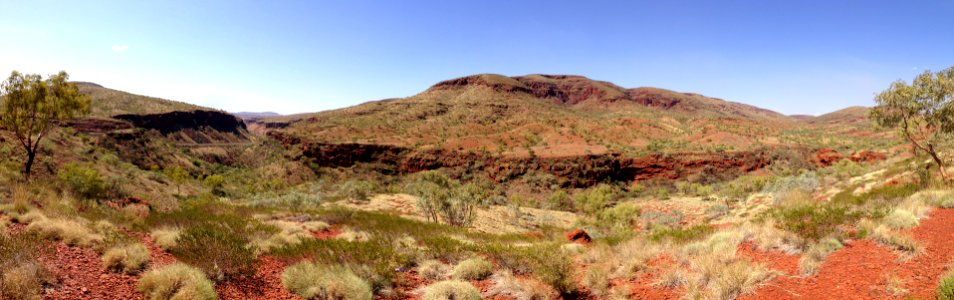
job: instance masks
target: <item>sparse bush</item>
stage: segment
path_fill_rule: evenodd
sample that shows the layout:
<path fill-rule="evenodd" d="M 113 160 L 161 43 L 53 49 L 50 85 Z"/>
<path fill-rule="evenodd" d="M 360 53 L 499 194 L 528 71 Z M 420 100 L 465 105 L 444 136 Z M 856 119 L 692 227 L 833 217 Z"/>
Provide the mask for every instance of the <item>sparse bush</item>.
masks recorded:
<path fill-rule="evenodd" d="M 309 262 L 301 262 L 286 269 L 281 276 L 283 285 L 291 291 L 305 299 L 370 300 L 373 296 L 371 286 L 352 272 L 342 267 L 328 267 Z"/>
<path fill-rule="evenodd" d="M 611 264 L 601 264 L 591 265 L 587 270 L 586 275 L 583 279 L 582 285 L 588 289 L 592 295 L 598 298 L 602 298 L 609 292 L 610 282 Z"/>
<path fill-rule="evenodd" d="M 479 290 L 468 282 L 456 280 L 452 280 L 450 281 L 443 281 L 432 284 L 423 289 L 422 300 L 477 300 L 481 299 L 481 294 Z"/>
<path fill-rule="evenodd" d="M 420 263 L 417 269 L 418 275 L 422 278 L 428 280 L 440 280 L 445 278 L 451 271 L 451 267 L 437 260 L 427 260 Z"/>
<path fill-rule="evenodd" d="M 577 192 L 573 197 L 574 205 L 579 212 L 589 215 L 594 215 L 603 209 L 611 205 L 617 199 L 617 193 L 612 186 L 605 184 L 601 184 L 591 188 Z"/>
<path fill-rule="evenodd" d="M 500 268 L 507 269 L 519 274 L 532 274 L 543 283 L 552 287 L 561 294 L 567 294 L 577 291 L 574 282 L 574 268 L 572 264 L 573 259 L 556 244 L 540 244 L 531 246 L 518 246 L 486 245 L 483 252 L 489 253 Z"/>
<path fill-rule="evenodd" d="M 550 195 L 547 200 L 545 207 L 546 209 L 566 211 L 573 211 L 573 203 L 566 191 L 562 190 L 557 190 Z"/>
<path fill-rule="evenodd" d="M 217 295 L 210 280 L 206 278 L 202 271 L 181 263 L 176 263 L 170 265 L 149 271 L 144 274 L 138 283 L 138 287 L 146 299 L 155 300 L 190 299 L 196 300 L 217 299 Z"/>
<path fill-rule="evenodd" d="M 162 228 L 151 231 L 150 235 L 156 245 L 161 248 L 165 250 L 169 250 L 177 246 L 178 238 L 181 232 L 181 230 L 173 228 Z"/>
<path fill-rule="evenodd" d="M 435 171 L 421 172 L 417 178 L 405 187 L 406 193 L 420 197 L 416 204 L 418 210 L 433 223 L 442 220 L 448 224 L 461 227 L 470 225 L 473 220 L 477 206 L 489 196 L 484 189 L 474 184 L 467 184 L 461 185 L 458 181 L 450 179 L 441 173 Z"/>
<path fill-rule="evenodd" d="M 109 187 L 98 171 L 94 169 L 73 163 L 68 163 L 56 174 L 63 185 L 77 196 L 89 199 L 101 199 L 105 197 Z"/>
<path fill-rule="evenodd" d="M 485 259 L 479 258 L 470 258 L 472 259 L 465 260 L 461 262 L 453 268 L 452 276 L 454 279 L 465 280 L 482 280 L 492 274 L 493 265 Z"/>
<path fill-rule="evenodd" d="M 823 237 L 831 235 L 837 230 L 839 225 L 847 224 L 855 220 L 857 217 L 845 208 L 831 205 L 818 204 L 816 205 L 802 205 L 784 208 L 779 208 L 776 212 L 776 216 L 782 229 L 792 232 L 802 237 L 811 241 L 817 241 Z"/>
<path fill-rule="evenodd" d="M 150 254 L 145 245 L 138 243 L 134 244 L 114 247 L 106 250 L 101 259 L 105 268 L 109 270 L 130 274 L 134 274 L 144 269 L 150 260 Z"/>
<path fill-rule="evenodd" d="M 365 180 L 348 180 L 339 187 L 338 191 L 338 195 L 354 201 L 364 202 L 369 200 L 374 194 L 378 187 L 373 182 Z"/>
<path fill-rule="evenodd" d="M 225 177 L 219 174 L 210 175 L 205 177 L 203 181 L 203 185 L 204 185 L 211 190 L 213 194 L 218 194 L 216 195 L 222 194 L 222 189 L 225 183 Z"/>
<path fill-rule="evenodd" d="M 597 214 L 597 225 L 617 229 L 629 229 L 634 225 L 635 221 L 639 219 L 640 213 L 640 208 L 636 203 L 628 202 L 624 202 L 603 210 Z"/>
<path fill-rule="evenodd" d="M 250 248 L 246 237 L 250 235 L 246 230 L 250 226 L 247 222 L 239 220 L 232 220 L 228 222 L 205 222 L 183 230 L 178 239 L 178 244 L 170 250 L 180 261 L 196 266 L 216 281 L 222 281 L 240 275 L 253 273 L 256 260 L 254 250 Z"/>

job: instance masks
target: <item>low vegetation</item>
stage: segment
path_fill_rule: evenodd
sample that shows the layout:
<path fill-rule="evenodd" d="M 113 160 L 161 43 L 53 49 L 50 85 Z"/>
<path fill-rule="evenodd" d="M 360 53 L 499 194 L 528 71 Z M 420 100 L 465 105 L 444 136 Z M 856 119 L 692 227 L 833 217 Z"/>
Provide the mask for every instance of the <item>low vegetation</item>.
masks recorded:
<path fill-rule="evenodd" d="M 482 299 L 480 291 L 475 287 L 466 281 L 453 280 L 449 281 L 443 281 L 435 283 L 423 288 L 421 299 L 426 300 L 444 300 L 448 299 L 471 300 L 477 300 Z"/>
<path fill-rule="evenodd" d="M 123 272 L 129 274 L 134 274 L 139 272 L 145 268 L 150 261 L 150 253 L 146 246 L 139 243 L 134 244 L 118 246 L 107 249 L 102 256 L 102 261 L 105 268 L 112 271 Z"/>
<path fill-rule="evenodd" d="M 203 300 L 217 299 L 217 295 L 210 280 L 204 275 L 202 271 L 184 264 L 177 263 L 146 272 L 139 281 L 138 286 L 146 299 L 155 300 L 190 299 Z"/>
<path fill-rule="evenodd" d="M 309 262 L 302 262 L 287 268 L 281 276 L 283 285 L 296 294 L 306 299 L 326 299 L 359 300 L 372 299 L 372 291 L 370 285 L 349 270 L 338 266 L 324 266 Z"/>

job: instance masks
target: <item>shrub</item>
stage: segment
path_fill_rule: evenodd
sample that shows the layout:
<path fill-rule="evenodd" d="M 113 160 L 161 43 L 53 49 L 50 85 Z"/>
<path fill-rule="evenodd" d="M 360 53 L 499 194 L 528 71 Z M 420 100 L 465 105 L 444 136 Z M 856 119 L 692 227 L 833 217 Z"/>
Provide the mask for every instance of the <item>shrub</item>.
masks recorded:
<path fill-rule="evenodd" d="M 943 276 L 943 277 L 940 281 L 936 290 L 935 295 L 938 300 L 954 300 L 954 272 L 949 272 Z"/>
<path fill-rule="evenodd" d="M 371 300 L 373 295 L 370 285 L 350 271 L 342 267 L 328 267 L 309 262 L 302 262 L 287 268 L 283 273 L 281 277 L 284 286 L 296 294 L 306 299 Z"/>
<path fill-rule="evenodd" d="M 604 264 L 591 265 L 588 269 L 586 275 L 583 279 L 582 285 L 588 289 L 592 295 L 602 299 L 609 291 L 610 283 L 610 269 L 612 266 L 604 263 Z"/>
<path fill-rule="evenodd" d="M 442 174 L 435 171 L 421 172 L 417 179 L 406 186 L 405 191 L 409 194 L 419 197 L 416 205 L 418 210 L 431 221 L 436 222 L 443 220 L 448 224 L 461 227 L 470 225 L 473 220 L 477 206 L 488 197 L 486 190 L 474 184 L 461 185 L 458 181 L 452 180 Z"/>
<path fill-rule="evenodd" d="M 206 278 L 202 271 L 181 263 L 177 263 L 149 271 L 144 274 L 138 283 L 138 287 L 146 299 L 155 300 L 188 299 L 198 300 L 209 299 L 217 299 L 216 293 L 210 280 Z"/>
<path fill-rule="evenodd" d="M 448 273 L 451 271 L 451 267 L 437 260 L 427 260 L 420 263 L 417 269 L 418 275 L 422 278 L 428 280 L 440 280 L 446 278 Z"/>
<path fill-rule="evenodd" d="M 600 211 L 597 215 L 597 221 L 600 226 L 619 229 L 628 229 L 633 226 L 635 221 L 640 217 L 640 208 L 636 203 L 624 202 L 625 203 L 620 203 L 610 208 Z"/>
<path fill-rule="evenodd" d="M 370 200 L 377 188 L 373 182 L 365 180 L 348 180 L 339 187 L 338 191 L 338 195 L 352 200 L 362 202 Z"/>
<path fill-rule="evenodd" d="M 545 207 L 546 209 L 566 211 L 571 211 L 573 208 L 573 204 L 569 196 L 565 191 L 561 190 L 557 190 L 550 195 L 547 200 Z"/>
<path fill-rule="evenodd" d="M 481 280 L 486 278 L 492 274 L 493 265 L 485 259 L 479 258 L 470 258 L 472 259 L 465 260 L 461 262 L 453 268 L 452 276 L 454 279 L 465 280 Z"/>
<path fill-rule="evenodd" d="M 106 269 L 119 272 L 123 272 L 129 274 L 134 274 L 144 269 L 150 260 L 150 253 L 144 244 L 134 244 L 114 247 L 106 250 L 101 259 Z"/>
<path fill-rule="evenodd" d="M 105 197 L 109 187 L 98 171 L 94 169 L 73 163 L 68 163 L 57 174 L 61 183 L 77 196 L 89 199 L 101 199 Z"/>
<path fill-rule="evenodd" d="M 178 245 L 177 241 L 180 234 L 181 230 L 173 228 L 162 228 L 151 231 L 150 235 L 156 245 L 161 248 L 165 250 L 170 250 Z"/>
<path fill-rule="evenodd" d="M 901 209 L 895 209 L 892 213 L 886 216 L 881 222 L 892 229 L 898 230 L 909 229 L 915 227 L 919 224 L 919 218 L 911 212 L 907 210 Z"/>
<path fill-rule="evenodd" d="M 872 238 L 882 244 L 899 251 L 906 255 L 905 259 L 915 256 L 925 251 L 923 247 L 913 236 L 893 231 L 882 225 L 874 229 L 871 235 Z"/>
<path fill-rule="evenodd" d="M 539 244 L 531 246 L 516 246 L 486 245 L 483 252 L 490 253 L 501 268 L 509 269 L 518 274 L 532 274 L 543 283 L 552 287 L 562 294 L 569 294 L 575 292 L 573 259 L 565 251 L 561 251 L 560 245 L 554 244 Z"/>
<path fill-rule="evenodd" d="M 776 212 L 780 227 L 811 241 L 816 241 L 835 232 L 839 225 L 846 224 L 857 219 L 856 215 L 848 212 L 847 208 L 821 204 L 819 205 L 802 205 L 786 208 L 780 208 Z"/>
<path fill-rule="evenodd" d="M 223 281 L 238 275 L 247 275 L 253 273 L 256 260 L 254 250 L 249 247 L 247 238 L 249 234 L 245 230 L 249 226 L 246 222 L 238 221 L 230 222 L 206 222 L 183 230 L 178 239 L 178 244 L 170 250 L 180 261 L 197 267 L 207 274 L 212 280 Z"/>
<path fill-rule="evenodd" d="M 216 174 L 210 175 L 205 177 L 203 181 L 203 185 L 210 189 L 214 194 L 222 194 L 222 187 L 224 186 L 225 180 L 224 176 Z"/>
<path fill-rule="evenodd" d="M 423 289 L 422 300 L 446 300 L 450 299 L 459 300 L 477 300 L 481 299 L 480 291 L 474 286 L 467 282 L 456 280 L 452 280 L 450 281 L 444 281 L 435 283 L 428 286 Z"/>
<path fill-rule="evenodd" d="M 601 184 L 591 188 L 577 192 L 573 197 L 574 205 L 579 212 L 589 215 L 593 215 L 612 204 L 612 202 L 616 200 L 617 194 L 612 186 L 605 184 Z"/>

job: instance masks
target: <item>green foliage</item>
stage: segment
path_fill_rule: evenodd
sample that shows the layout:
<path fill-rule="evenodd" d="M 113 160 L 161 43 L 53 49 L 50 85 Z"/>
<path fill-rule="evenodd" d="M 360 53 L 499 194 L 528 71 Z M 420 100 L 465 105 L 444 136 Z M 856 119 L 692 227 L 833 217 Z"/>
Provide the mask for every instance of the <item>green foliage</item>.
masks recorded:
<path fill-rule="evenodd" d="M 109 186 L 98 171 L 94 169 L 74 163 L 68 163 L 57 173 L 60 183 L 77 196 L 87 199 L 102 199 L 106 196 Z"/>
<path fill-rule="evenodd" d="M 838 229 L 839 225 L 846 224 L 858 219 L 857 215 L 849 212 L 847 208 L 828 205 L 819 204 L 817 205 L 801 205 L 785 208 L 781 208 L 776 211 L 776 216 L 780 223 L 781 228 L 796 234 L 808 240 L 816 241 L 833 233 Z"/>
<path fill-rule="evenodd" d="M 241 217 L 219 217 L 209 220 L 206 216 L 206 220 L 196 225 L 189 227 L 181 232 L 175 246 L 171 248 L 171 252 L 181 261 L 197 267 L 203 271 L 211 278 L 217 281 L 227 280 L 239 276 L 253 274 L 256 257 L 253 250 L 249 245 L 249 239 L 255 232 L 264 230 L 261 225 L 252 223 Z"/>
<path fill-rule="evenodd" d="M 417 207 L 430 221 L 436 222 L 442 220 L 448 224 L 461 227 L 467 226 L 472 222 L 477 206 L 485 199 L 489 197 L 485 189 L 472 183 L 462 184 L 436 171 L 428 171 L 418 174 L 416 179 L 405 187 L 405 191 L 409 194 L 418 196 Z"/>
<path fill-rule="evenodd" d="M 28 177 L 31 172 L 33 164 L 41 142 L 51 131 L 65 121 L 89 112 L 90 101 L 88 96 L 80 94 L 76 84 L 68 82 L 69 76 L 66 72 L 62 71 L 55 75 L 50 75 L 45 81 L 39 74 L 30 74 L 26 75 L 13 71 L 8 79 L 0 85 L 0 98 L 2 105 L 0 125 L 11 132 L 27 154 L 27 159 L 24 165 L 23 174 Z"/>
<path fill-rule="evenodd" d="M 222 189 L 225 183 L 225 177 L 219 174 L 210 175 L 205 177 L 203 181 L 203 185 L 210 189 L 213 193 L 218 194 L 222 194 Z"/>
<path fill-rule="evenodd" d="M 483 251 L 491 255 L 501 268 L 511 270 L 517 274 L 531 274 L 542 282 L 553 287 L 560 293 L 565 295 L 574 293 L 577 289 L 574 279 L 574 271 L 573 260 L 567 252 L 562 250 L 560 244 L 537 244 L 530 246 L 518 246 L 494 244 L 484 245 Z"/>
<path fill-rule="evenodd" d="M 954 300 L 954 272 L 950 272 L 945 274 L 940 281 L 936 290 L 935 295 L 938 300 Z"/>
<path fill-rule="evenodd" d="M 179 299 L 202 300 L 208 300 L 217 299 L 217 295 L 210 280 L 204 275 L 202 271 L 182 263 L 176 263 L 171 265 L 166 266 L 146 272 L 139 281 L 138 287 L 146 299 L 153 300 L 174 300 Z"/>
<path fill-rule="evenodd" d="M 891 128 L 898 128 L 902 136 L 917 149 L 925 152 L 933 158 L 943 179 L 948 180 L 943 159 L 938 155 L 954 136 L 954 123 L 951 118 L 954 114 L 954 67 L 935 73 L 926 71 L 916 77 L 910 85 L 902 81 L 897 81 L 874 98 L 878 105 L 871 110 L 870 117 L 881 126 Z"/>
<path fill-rule="evenodd" d="M 639 207 L 636 203 L 628 202 L 624 202 L 603 210 L 597 214 L 597 226 L 619 229 L 627 229 L 632 227 L 640 215 L 640 211 Z"/>
<path fill-rule="evenodd" d="M 618 197 L 617 191 L 611 186 L 606 184 L 601 184 L 591 188 L 577 192 L 573 197 L 574 205 L 579 212 L 589 215 L 594 215 L 603 209 L 613 204 L 613 203 Z"/>
<path fill-rule="evenodd" d="M 568 193 L 563 190 L 558 190 L 554 192 L 547 198 L 545 206 L 546 209 L 566 211 L 570 211 L 573 210 L 573 203 L 570 198 Z"/>
<path fill-rule="evenodd" d="M 176 184 L 177 190 L 177 194 L 181 194 L 181 185 L 185 183 L 191 176 L 186 170 L 177 166 L 167 167 L 167 168 L 163 169 L 163 174 L 171 181 Z"/>
<path fill-rule="evenodd" d="M 296 294 L 306 299 L 364 300 L 369 300 L 373 298 L 371 286 L 348 269 L 338 266 L 331 267 L 308 262 L 301 262 L 286 269 L 282 274 L 281 278 L 284 286 Z"/>
<path fill-rule="evenodd" d="M 373 182 L 365 180 L 348 180 L 339 187 L 338 195 L 353 200 L 362 202 L 370 200 L 378 188 Z"/>
<path fill-rule="evenodd" d="M 722 185 L 718 194 L 724 197 L 735 200 L 743 200 L 753 193 L 762 191 L 764 187 L 769 180 L 769 178 L 762 176 L 744 175 L 746 176 L 741 176 L 727 183 Z"/>

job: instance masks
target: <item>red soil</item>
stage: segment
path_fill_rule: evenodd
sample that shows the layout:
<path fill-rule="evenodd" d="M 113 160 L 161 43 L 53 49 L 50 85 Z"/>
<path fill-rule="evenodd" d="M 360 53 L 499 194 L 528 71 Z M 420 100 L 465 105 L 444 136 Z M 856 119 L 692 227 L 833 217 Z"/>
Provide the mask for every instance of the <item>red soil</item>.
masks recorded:
<path fill-rule="evenodd" d="M 335 227 L 331 227 L 325 230 L 312 232 L 312 235 L 317 239 L 321 240 L 325 240 L 332 239 L 339 235 L 341 232 L 340 228 Z"/>
<path fill-rule="evenodd" d="M 650 273 L 640 273 L 639 277 L 630 282 L 631 299 L 646 299 L 650 300 L 655 299 L 663 300 L 680 298 L 682 292 L 680 288 L 675 289 L 671 289 L 663 287 L 658 287 L 654 285 L 663 270 L 674 267 L 677 263 L 674 258 L 668 255 L 662 255 L 647 262 L 648 266 L 657 271 Z"/>
<path fill-rule="evenodd" d="M 105 270 L 99 256 L 95 251 L 87 249 L 67 246 L 58 242 L 55 246 L 55 257 L 41 257 L 41 261 L 45 264 L 50 271 L 60 282 L 45 292 L 44 299 L 143 299 L 138 291 L 136 286 L 139 276 L 134 276 L 109 272 Z"/>
<path fill-rule="evenodd" d="M 909 232 L 925 246 L 925 253 L 905 262 L 899 261 L 899 256 L 890 250 L 870 240 L 855 241 L 829 256 L 822 265 L 819 273 L 811 277 L 781 276 L 767 284 L 753 295 L 741 299 L 873 299 L 903 299 L 908 297 L 920 299 L 933 298 L 934 289 L 954 257 L 954 209 L 938 209 L 933 212 L 930 218 L 922 220 L 922 224 Z M 899 281 L 906 292 L 895 294 L 889 290 L 889 281 Z"/>
<path fill-rule="evenodd" d="M 254 276 L 241 278 L 217 285 L 215 288 L 221 299 L 303 299 L 284 288 L 281 282 L 281 275 L 286 266 L 282 261 L 274 258 L 265 256 L 261 257 Z"/>
<path fill-rule="evenodd" d="M 799 271 L 798 268 L 800 256 L 794 255 L 789 255 L 780 251 L 775 250 L 765 251 L 759 251 L 756 245 L 750 241 L 746 241 L 739 245 L 738 251 L 738 255 L 748 257 L 754 262 L 764 264 L 771 269 L 780 271 L 787 275 L 798 275 Z"/>

